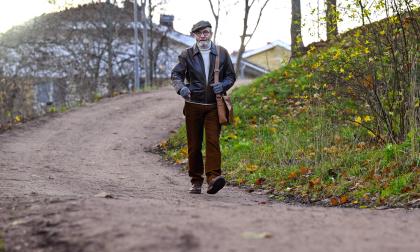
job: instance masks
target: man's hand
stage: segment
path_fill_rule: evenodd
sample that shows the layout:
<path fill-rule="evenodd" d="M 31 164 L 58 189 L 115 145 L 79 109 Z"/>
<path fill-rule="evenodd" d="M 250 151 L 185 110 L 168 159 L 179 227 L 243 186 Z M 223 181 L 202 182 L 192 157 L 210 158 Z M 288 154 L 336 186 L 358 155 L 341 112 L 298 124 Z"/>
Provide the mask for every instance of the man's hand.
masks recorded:
<path fill-rule="evenodd" d="M 221 82 L 217 82 L 219 83 L 216 83 L 212 85 L 214 93 L 216 94 L 223 93 L 224 89 L 223 84 Z"/>
<path fill-rule="evenodd" d="M 189 99 L 190 97 L 191 92 L 190 91 L 188 87 L 182 87 L 179 92 L 180 95 L 185 99 Z"/>

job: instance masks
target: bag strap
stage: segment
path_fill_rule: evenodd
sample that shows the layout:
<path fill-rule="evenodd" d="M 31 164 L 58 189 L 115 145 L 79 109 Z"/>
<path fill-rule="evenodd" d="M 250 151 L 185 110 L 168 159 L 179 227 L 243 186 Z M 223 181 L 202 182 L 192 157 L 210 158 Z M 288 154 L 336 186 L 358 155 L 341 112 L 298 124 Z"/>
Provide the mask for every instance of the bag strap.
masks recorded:
<path fill-rule="evenodd" d="M 214 83 L 220 82 L 219 81 L 219 73 L 220 57 L 220 47 L 218 46 L 216 46 L 217 53 L 215 61 L 214 74 Z"/>

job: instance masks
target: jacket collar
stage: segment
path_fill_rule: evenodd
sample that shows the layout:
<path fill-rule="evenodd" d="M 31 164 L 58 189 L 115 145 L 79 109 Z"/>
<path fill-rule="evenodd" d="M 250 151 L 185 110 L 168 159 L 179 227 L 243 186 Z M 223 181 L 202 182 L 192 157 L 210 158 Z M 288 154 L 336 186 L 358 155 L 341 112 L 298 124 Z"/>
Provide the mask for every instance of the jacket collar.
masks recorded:
<path fill-rule="evenodd" d="M 211 46 L 210 51 L 213 55 L 217 55 L 216 45 L 212 42 L 211 41 Z M 193 55 L 195 55 L 200 52 L 199 48 L 198 48 L 197 44 L 194 44 L 193 49 Z"/>

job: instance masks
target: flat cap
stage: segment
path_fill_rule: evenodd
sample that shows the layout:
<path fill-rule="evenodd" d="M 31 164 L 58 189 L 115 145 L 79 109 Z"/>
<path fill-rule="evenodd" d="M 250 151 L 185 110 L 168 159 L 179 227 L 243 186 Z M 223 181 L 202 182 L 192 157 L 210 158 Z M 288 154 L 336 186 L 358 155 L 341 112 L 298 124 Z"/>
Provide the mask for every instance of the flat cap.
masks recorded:
<path fill-rule="evenodd" d="M 204 20 L 200 21 L 192 26 L 191 32 L 193 33 L 198 31 L 207 27 L 212 27 L 210 22 L 206 21 L 202 21 Z"/>

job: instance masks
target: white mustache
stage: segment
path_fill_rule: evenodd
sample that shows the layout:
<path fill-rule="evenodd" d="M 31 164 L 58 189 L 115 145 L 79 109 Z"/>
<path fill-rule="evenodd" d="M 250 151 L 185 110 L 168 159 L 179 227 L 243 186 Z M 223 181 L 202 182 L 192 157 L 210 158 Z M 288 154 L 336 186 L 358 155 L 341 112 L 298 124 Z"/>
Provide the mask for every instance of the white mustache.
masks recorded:
<path fill-rule="evenodd" d="M 204 47 L 208 47 L 210 43 L 210 40 L 201 40 L 197 42 L 199 47 L 203 48 Z"/>

